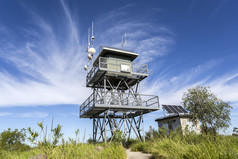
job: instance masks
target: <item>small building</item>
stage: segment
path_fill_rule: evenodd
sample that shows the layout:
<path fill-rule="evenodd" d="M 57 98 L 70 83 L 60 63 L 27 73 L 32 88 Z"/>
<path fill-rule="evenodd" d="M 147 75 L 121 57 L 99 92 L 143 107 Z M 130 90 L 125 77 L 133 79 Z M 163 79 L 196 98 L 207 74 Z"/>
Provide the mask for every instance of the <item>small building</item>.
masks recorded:
<path fill-rule="evenodd" d="M 188 113 L 184 108 L 180 106 L 170 105 L 162 105 L 162 106 L 167 112 L 169 114 L 163 117 L 158 118 L 154 121 L 158 122 L 158 125 L 159 129 L 164 127 L 168 129 L 169 133 L 170 131 L 174 131 L 178 128 L 181 128 L 183 134 L 184 134 L 186 129 L 191 132 L 194 132 L 198 134 L 201 132 L 200 125 L 199 121 L 197 125 L 195 125 L 190 121 L 189 120 Z"/>

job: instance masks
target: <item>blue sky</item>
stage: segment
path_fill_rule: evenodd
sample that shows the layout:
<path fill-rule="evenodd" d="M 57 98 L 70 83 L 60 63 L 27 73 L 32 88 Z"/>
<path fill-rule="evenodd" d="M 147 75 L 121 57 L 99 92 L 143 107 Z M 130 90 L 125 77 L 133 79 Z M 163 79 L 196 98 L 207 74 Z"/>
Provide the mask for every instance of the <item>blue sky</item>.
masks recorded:
<path fill-rule="evenodd" d="M 87 62 L 87 55 L 85 51 L 87 44 L 87 33 L 92 21 L 95 25 L 95 47 L 102 45 L 120 47 L 122 35 L 126 32 L 127 38 L 126 49 L 134 51 L 139 54 L 137 61 L 148 64 L 152 72 L 150 77 L 141 83 L 142 93 L 159 95 L 161 104 L 180 104 L 183 93 L 189 88 L 197 85 L 210 86 L 211 90 L 220 98 L 231 103 L 233 107 L 231 114 L 231 126 L 225 133 L 230 134 L 234 126 L 238 127 L 238 44 L 238 22 L 237 18 L 238 12 L 238 2 L 234 0 L 184 0 L 178 1 L 174 0 L 128 1 L 73 1 L 54 0 L 50 1 L 42 0 L 29 1 L 25 0 L 20 1 L 8 0 L 0 1 L 0 132 L 8 128 L 21 128 L 30 126 L 38 130 L 36 123 L 42 121 L 49 126 L 53 117 L 54 123 L 63 125 L 63 130 L 66 138 L 73 135 L 76 129 L 80 129 L 81 139 L 85 130 L 88 138 L 92 133 L 92 120 L 78 118 L 79 105 L 90 95 L 91 90 L 85 87 L 85 74 L 83 67 Z M 154 119 L 163 116 L 162 110 L 145 116 L 145 129 L 148 130 L 150 124 L 157 129 Z"/>

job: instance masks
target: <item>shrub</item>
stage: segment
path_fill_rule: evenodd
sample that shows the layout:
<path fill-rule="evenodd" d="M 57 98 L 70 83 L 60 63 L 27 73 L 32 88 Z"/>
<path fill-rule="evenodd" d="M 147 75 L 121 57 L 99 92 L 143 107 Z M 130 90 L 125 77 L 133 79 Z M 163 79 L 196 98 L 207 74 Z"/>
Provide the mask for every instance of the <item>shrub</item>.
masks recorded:
<path fill-rule="evenodd" d="M 23 143 L 25 140 L 26 135 L 25 133 L 25 129 L 21 129 L 20 131 L 17 129 L 16 128 L 13 132 L 10 128 L 7 130 L 3 131 L 0 135 L 0 148 L 4 150 L 10 151 L 19 150 L 25 150 L 30 148 L 29 146 Z"/>

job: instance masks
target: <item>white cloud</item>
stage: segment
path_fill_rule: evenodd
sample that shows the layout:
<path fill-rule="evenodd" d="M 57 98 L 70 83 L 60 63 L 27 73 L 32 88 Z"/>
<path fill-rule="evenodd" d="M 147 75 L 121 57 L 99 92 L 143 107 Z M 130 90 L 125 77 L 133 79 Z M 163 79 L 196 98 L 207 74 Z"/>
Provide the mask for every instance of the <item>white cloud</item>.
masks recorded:
<path fill-rule="evenodd" d="M 138 62 L 143 63 L 147 63 L 153 61 L 157 58 L 163 56 L 167 54 L 171 51 L 174 44 L 174 38 L 175 34 L 167 27 L 163 25 L 157 25 L 159 24 L 154 25 L 150 20 L 142 17 L 138 18 L 133 16 L 128 17 L 127 10 L 125 10 L 132 6 L 128 6 L 125 8 L 120 8 L 118 12 L 118 10 L 111 11 L 100 17 L 100 22 L 95 24 L 101 29 L 97 29 L 96 37 L 102 46 L 103 45 L 110 46 L 114 47 L 121 48 L 122 37 L 126 32 L 127 38 L 126 43 L 123 48 L 129 50 L 137 52 L 139 55 Z M 108 24 L 108 21 L 113 21 L 113 24 Z"/>
<path fill-rule="evenodd" d="M 0 107 L 9 106 L 22 106 L 68 104 L 79 104 L 85 100 L 90 94 L 90 89 L 85 87 L 85 78 L 86 74 L 83 69 L 83 65 L 87 63 L 87 58 L 85 55 L 85 48 L 86 44 L 80 43 L 78 28 L 69 10 L 64 1 L 61 1 L 64 16 L 59 16 L 63 28 L 62 33 L 63 37 L 59 38 L 60 34 L 56 32 L 53 25 L 38 15 L 33 11 L 31 11 L 37 29 L 29 28 L 22 29 L 26 37 L 32 37 L 22 41 L 20 47 L 14 40 L 10 39 L 0 46 L 0 58 L 16 69 L 14 72 L 9 72 L 3 68 L 0 71 Z M 169 28 L 163 25 L 155 25 L 142 18 L 126 17 L 127 13 L 127 9 L 134 5 L 129 5 L 107 13 L 99 17 L 95 22 L 95 27 L 96 45 L 100 44 L 118 47 L 121 45 L 121 37 L 126 31 L 127 39 L 125 49 L 133 50 L 140 54 L 139 58 L 139 62 L 148 63 L 155 60 L 159 57 L 164 56 L 169 53 L 175 43 L 174 39 L 175 35 Z M 238 102 L 237 96 L 238 96 L 237 72 L 224 75 L 214 79 L 212 76 L 204 75 L 209 73 L 216 66 L 221 62 L 214 60 L 174 75 L 167 73 L 170 68 L 167 68 L 158 75 L 154 74 L 152 79 L 145 81 L 142 86 L 144 93 L 160 95 L 160 103 L 171 104 L 180 104 L 183 93 L 189 88 L 198 85 L 209 85 L 214 92 L 221 98 L 233 102 Z M 7 37 L 14 36 L 14 32 L 0 24 L 0 34 Z M 113 20 L 115 23 L 108 23 Z"/>
<path fill-rule="evenodd" d="M 66 15 L 66 19 L 61 19 L 67 24 L 68 19 L 70 22 L 69 26 L 65 26 L 64 31 L 66 34 L 61 33 L 68 36 L 63 37 L 63 45 L 57 38 L 57 34 L 54 30 L 55 27 L 35 13 L 32 14 L 37 29 L 27 29 L 25 28 L 22 30 L 27 37 L 32 37 L 24 41 L 18 42 L 22 44 L 21 46 L 14 40 L 5 41 L 4 46 L 0 48 L 0 58 L 8 63 L 14 71 L 9 72 L 3 68 L 0 71 L 0 107 L 11 106 L 43 105 L 62 104 L 78 104 L 87 98 L 91 91 L 85 87 L 85 73 L 83 69 L 86 59 L 84 47 L 79 44 L 78 33 L 74 24 L 65 5 L 62 0 L 62 4 Z M 16 34 L 12 31 L 9 31 L 6 36 L 10 36 Z"/>
<path fill-rule="evenodd" d="M 13 113 L 7 112 L 0 112 L 0 117 L 11 116 L 13 115 Z"/>
<path fill-rule="evenodd" d="M 165 73 L 162 75 L 157 75 L 159 76 L 154 75 L 154 80 L 148 80 L 142 84 L 142 89 L 144 93 L 151 94 L 155 94 L 159 95 L 161 104 L 181 104 L 183 93 L 187 91 L 188 88 L 194 87 L 198 85 L 206 86 L 210 86 L 212 92 L 216 95 L 223 100 L 231 102 L 232 106 L 237 107 L 238 97 L 238 83 L 237 85 L 238 77 L 238 72 L 232 72 L 225 75 L 221 75 L 218 77 L 214 77 L 208 74 L 212 72 L 217 66 L 221 64 L 221 60 L 213 60 L 203 64 L 191 69 L 181 73 L 174 76 Z"/>
<path fill-rule="evenodd" d="M 39 112 L 34 112 L 20 113 L 3 112 L 0 112 L 0 117 L 14 117 L 29 118 L 45 118 L 49 115 L 47 113 Z"/>
<path fill-rule="evenodd" d="M 60 34 L 56 32 L 55 26 L 52 22 L 48 21 L 39 15 L 34 10 L 28 9 L 32 17 L 32 21 L 35 27 L 28 26 L 20 30 L 24 35 L 24 40 L 20 41 L 9 38 L 0 49 L 0 58 L 7 62 L 14 71 L 3 70 L 5 69 L 0 70 L 0 107 L 13 106 L 53 105 L 58 104 L 81 104 L 90 94 L 91 90 L 85 87 L 85 78 L 86 74 L 83 69 L 83 65 L 87 64 L 87 57 L 85 56 L 85 48 L 86 44 L 80 43 L 79 35 L 78 27 L 66 3 L 61 1 L 63 13 L 59 20 L 62 28 Z M 156 27 L 152 24 L 145 23 L 145 20 L 136 20 L 132 18 L 123 18 L 107 28 L 103 27 L 114 18 L 119 18 L 128 14 L 125 10 L 133 6 L 132 4 L 118 9 L 121 11 L 116 10 L 112 11 L 106 15 L 102 15 L 103 19 L 99 17 L 96 21 L 96 41 L 111 46 L 120 46 L 121 38 L 122 33 L 127 32 L 128 40 L 127 39 L 126 49 L 131 49 L 141 54 L 140 61 L 147 62 L 152 61 L 153 57 L 162 56 L 168 53 L 169 49 L 173 42 L 173 36 L 167 27 L 161 26 Z M 14 31 L 1 25 L 1 29 L 5 37 L 12 37 L 16 36 Z"/>
<path fill-rule="evenodd" d="M 32 117 L 37 118 L 45 118 L 49 115 L 47 113 L 37 112 L 32 112 L 28 113 L 16 113 L 15 116 L 16 117 L 30 118 L 34 118 Z"/>

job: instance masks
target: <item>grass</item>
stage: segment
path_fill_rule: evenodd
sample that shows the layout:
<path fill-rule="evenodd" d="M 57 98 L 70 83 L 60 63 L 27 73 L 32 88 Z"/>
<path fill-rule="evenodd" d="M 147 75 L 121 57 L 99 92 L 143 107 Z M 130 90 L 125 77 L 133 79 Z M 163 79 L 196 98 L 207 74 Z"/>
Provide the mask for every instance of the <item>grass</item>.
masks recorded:
<path fill-rule="evenodd" d="M 173 134 L 173 135 L 169 137 L 157 138 L 151 141 L 148 141 L 144 143 L 140 143 L 138 142 L 132 145 L 132 151 L 140 151 L 152 154 L 155 158 L 182 159 L 188 159 L 192 158 L 201 159 L 238 159 L 238 138 L 233 136 L 218 136 L 216 142 L 214 141 L 212 136 L 207 136 L 192 134 L 188 134 L 184 136 L 178 135 Z"/>
<path fill-rule="evenodd" d="M 58 146 L 50 150 L 48 148 L 47 150 L 43 147 L 33 148 L 27 151 L 8 151 L 0 150 L 0 158 L 11 159 L 24 159 L 32 157 L 36 155 L 43 154 L 47 151 L 48 155 L 46 156 L 50 159 L 70 159 L 68 158 L 77 159 L 96 159 L 94 158 L 103 159 L 107 158 L 114 159 L 122 159 L 126 158 L 126 154 L 125 150 L 121 144 L 112 143 L 107 145 L 103 144 L 74 144 L 66 144 Z"/>
<path fill-rule="evenodd" d="M 188 159 L 192 158 L 199 159 L 238 159 L 238 136 L 228 136 L 218 135 L 215 142 L 214 140 L 214 136 L 196 135 L 198 134 L 188 133 L 182 136 L 180 131 L 176 132 L 171 132 L 169 136 L 167 136 L 167 131 L 156 132 L 153 140 L 149 140 L 148 133 L 146 134 L 147 141 L 144 143 L 138 141 L 134 139 L 131 140 L 125 144 L 122 139 L 120 135 L 111 143 L 106 144 L 100 143 L 94 144 L 90 143 L 86 144 L 79 143 L 78 138 L 77 140 L 78 131 L 74 132 L 76 133 L 75 139 L 71 139 L 71 137 L 69 141 L 66 141 L 62 138 L 62 144 L 57 146 L 56 144 L 58 141 L 57 135 L 53 135 L 53 139 L 57 139 L 57 142 L 50 143 L 44 136 L 44 140 L 40 140 L 40 142 L 36 142 L 34 138 L 29 138 L 38 147 L 32 148 L 28 147 L 24 149 L 24 144 L 19 144 L 15 145 L 14 142 L 5 142 L 8 141 L 18 141 L 14 137 L 17 131 L 12 131 L 8 130 L 1 134 L 1 141 L 6 145 L 2 144 L 2 149 L 0 146 L 0 158 L 9 159 L 24 159 L 32 157 L 38 155 L 43 155 L 49 159 L 93 159 L 95 158 L 100 159 L 104 159 L 108 158 L 113 159 L 126 159 L 126 153 L 125 149 L 122 145 L 123 142 L 125 147 L 131 147 L 132 151 L 140 151 L 146 153 L 151 153 L 155 158 L 178 159 Z M 3 149 L 9 147 L 9 145 L 14 146 L 19 149 Z M 59 128 L 58 136 L 62 137 Z M 34 134 L 33 129 L 31 134 Z M 7 139 L 6 141 L 2 139 Z"/>

